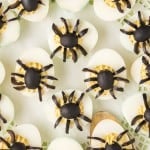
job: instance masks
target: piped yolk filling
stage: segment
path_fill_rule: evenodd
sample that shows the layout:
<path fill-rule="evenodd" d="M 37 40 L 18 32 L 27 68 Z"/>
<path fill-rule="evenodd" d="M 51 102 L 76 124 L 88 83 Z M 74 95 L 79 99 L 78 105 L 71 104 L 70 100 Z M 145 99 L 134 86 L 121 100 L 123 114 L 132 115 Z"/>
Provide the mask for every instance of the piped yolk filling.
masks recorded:
<path fill-rule="evenodd" d="M 114 72 L 114 69 L 111 67 L 107 65 L 101 65 L 97 66 L 91 69 L 94 70 L 98 72 L 105 70 L 110 70 L 108 71 Z M 97 81 L 93 81 L 86 83 L 88 84 L 88 88 L 89 87 L 97 83 Z M 102 93 L 103 96 L 110 95 L 109 90 L 104 90 L 103 95 Z M 90 78 L 95 77 L 96 77 L 98 76 L 92 73 L 90 73 Z M 101 88 L 99 87 L 97 88 L 96 89 L 95 87 L 94 92 L 98 92 Z M 115 80 L 114 83 L 115 86 L 119 83 Z"/>
<path fill-rule="evenodd" d="M 55 114 L 56 118 L 60 117 L 61 115 L 60 110 L 56 105 L 55 110 Z M 82 102 L 81 101 L 79 105 L 80 111 L 81 112 L 79 113 L 84 114 L 84 107 Z M 58 98 L 58 102 L 60 105 L 61 106 L 65 105 L 64 104 L 64 102 L 62 98 Z M 63 117 L 60 123 L 65 124 L 66 124 L 66 119 L 64 118 Z M 71 119 L 70 121 L 71 121 L 70 123 L 70 127 L 73 127 L 74 123 L 74 120 Z M 77 98 L 75 95 L 72 101 L 72 103 L 76 103 L 77 99 Z M 67 97 L 69 96 L 68 94 Z M 79 121 L 80 123 L 80 120 Z"/>

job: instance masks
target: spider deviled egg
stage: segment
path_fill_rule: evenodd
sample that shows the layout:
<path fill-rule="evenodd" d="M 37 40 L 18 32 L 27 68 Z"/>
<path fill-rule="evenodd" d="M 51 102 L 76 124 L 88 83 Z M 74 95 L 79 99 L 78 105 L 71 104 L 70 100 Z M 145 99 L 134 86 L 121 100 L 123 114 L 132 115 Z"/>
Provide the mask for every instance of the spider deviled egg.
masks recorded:
<path fill-rule="evenodd" d="M 70 0 L 72 1 L 68 0 L 56 0 L 57 4 L 62 8 L 67 10 L 71 12 L 77 12 L 81 10 L 89 1 L 90 0 L 81 0 L 83 1 L 79 0 Z"/>
<path fill-rule="evenodd" d="M 149 56 L 150 56 L 150 22 L 149 11 L 138 11 L 138 12 L 129 18 L 128 19 L 124 19 L 124 24 L 122 28 L 121 30 L 120 28 L 120 40 L 122 44 L 126 49 L 135 53 L 136 54 L 143 54 L 143 53 Z"/>
<path fill-rule="evenodd" d="M 114 98 L 114 99 L 118 98 L 115 96 L 119 93 L 117 92 L 123 92 L 124 90 L 125 83 L 128 83 L 129 81 L 127 78 L 126 71 L 126 67 L 123 59 L 118 53 L 113 50 L 109 49 L 104 49 L 100 50 L 93 55 L 87 66 L 88 67 L 83 68 L 83 72 L 85 72 L 85 78 L 84 82 L 85 82 L 87 87 L 86 92 L 91 92 L 92 95 L 97 99 L 97 98 L 103 100 Z"/>
<path fill-rule="evenodd" d="M 4 127 L 6 125 L 8 125 L 13 121 L 14 117 L 14 106 L 12 102 L 9 98 L 8 96 L 7 98 L 7 96 L 0 93 L 0 129 Z"/>
<path fill-rule="evenodd" d="M 4 66 L 2 62 L 0 60 L 0 83 L 1 85 L 5 77 L 5 73 L 6 74 Z"/>
<path fill-rule="evenodd" d="M 150 98 L 149 94 L 143 93 L 138 93 L 134 95 L 127 98 L 125 102 L 123 103 L 122 110 L 124 116 L 130 126 L 134 129 L 135 133 L 141 133 L 150 138 L 150 108 L 149 101 L 150 103 Z"/>
<path fill-rule="evenodd" d="M 91 122 L 92 112 L 93 111 L 92 102 L 90 98 L 86 95 L 80 91 L 70 90 L 66 90 L 54 94 L 50 100 L 46 103 L 45 104 L 45 108 L 47 116 L 49 120 L 52 124 L 54 128 L 58 128 L 63 130 L 63 134 L 65 132 L 66 134 L 75 133 L 82 131 L 83 131 L 88 127 L 87 125 Z"/>
<path fill-rule="evenodd" d="M 5 12 L 5 7 L 6 9 L 5 3 L 4 5 L 1 1 L 0 4 L 0 46 L 4 46 L 16 41 L 19 37 L 20 33 L 20 25 L 18 21 L 17 20 L 13 20 L 13 18 L 15 18 L 14 12 L 13 14 L 11 11 L 10 11 L 6 13 Z"/>
<path fill-rule="evenodd" d="M 1 141 L 0 142 L 0 149 L 21 150 L 26 150 L 31 149 L 42 150 L 42 145 L 41 138 L 40 134 L 38 130 L 34 125 L 28 124 L 22 124 L 17 126 L 12 129 L 7 130 L 7 131 L 6 135 L 0 137 Z"/>
<path fill-rule="evenodd" d="M 133 146 L 133 144 L 135 141 L 135 139 L 130 139 L 130 137 L 128 135 L 128 130 L 124 130 L 123 128 L 118 121 L 114 116 L 106 112 L 98 112 L 96 113 L 95 113 L 92 120 L 91 129 L 91 133 L 89 137 L 87 138 L 90 140 L 90 144 L 89 149 L 93 150 L 96 149 L 101 150 L 99 149 L 112 150 L 127 150 L 125 149 L 135 150 Z"/>
<path fill-rule="evenodd" d="M 108 21 L 113 21 L 119 19 L 127 14 L 131 9 L 134 5 L 136 1 L 137 0 L 94 0 L 94 10 L 97 16 L 103 20 Z"/>
<path fill-rule="evenodd" d="M 39 100 L 42 101 L 42 97 L 44 94 L 45 93 L 49 91 L 49 89 L 55 89 L 55 86 L 53 85 L 53 81 L 58 79 L 54 77 L 54 72 L 53 63 L 51 59 L 49 58 L 49 54 L 44 50 L 40 48 L 32 48 L 24 53 L 16 62 L 17 63 L 16 66 L 15 72 L 11 73 L 11 82 L 13 85 L 14 89 L 15 89 L 23 93 L 23 94 L 32 96 L 38 93 L 39 97 Z"/>
<path fill-rule="evenodd" d="M 135 60 L 132 65 L 131 70 L 131 75 L 135 82 L 141 86 L 139 87 L 144 87 L 149 89 L 150 87 L 150 60 L 148 56 L 144 55 L 140 57 Z"/>
<path fill-rule="evenodd" d="M 83 150 L 83 149 L 79 143 L 73 139 L 68 137 L 61 137 L 54 139 L 50 144 L 48 147 L 48 150 L 61 150 L 59 149 L 64 150 L 71 150 L 69 149 L 74 150 Z"/>
<path fill-rule="evenodd" d="M 86 56 L 87 55 L 89 51 L 93 50 L 93 49 L 97 42 L 98 38 L 98 33 L 96 29 L 91 23 L 77 19 L 70 19 L 60 18 L 60 20 L 59 20 L 54 23 L 52 23 L 52 28 L 50 29 L 49 36 L 48 40 L 50 49 L 52 53 L 51 56 L 52 59 L 55 55 L 61 58 L 63 58 L 63 60 L 65 63 L 67 59 L 72 59 L 76 63 L 81 54 L 82 55 Z"/>
<path fill-rule="evenodd" d="M 21 18 L 20 17 L 25 19 L 26 20 L 34 22 L 40 21 L 46 17 L 48 13 L 49 7 L 49 0 L 7 0 L 9 4 L 7 5 L 9 5 L 7 10 L 8 12 L 11 5 L 12 10 L 15 10 L 17 14 L 18 18 L 17 19 Z"/>

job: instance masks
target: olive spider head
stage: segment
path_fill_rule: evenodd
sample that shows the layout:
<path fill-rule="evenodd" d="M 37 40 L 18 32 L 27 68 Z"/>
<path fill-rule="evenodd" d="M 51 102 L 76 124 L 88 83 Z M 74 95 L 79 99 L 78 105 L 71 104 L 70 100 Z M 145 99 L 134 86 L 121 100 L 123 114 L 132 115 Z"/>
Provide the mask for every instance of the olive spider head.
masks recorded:
<path fill-rule="evenodd" d="M 12 145 L 10 149 L 13 150 L 27 150 L 25 144 L 18 142 L 17 142 L 13 144 Z"/>
<path fill-rule="evenodd" d="M 121 146 L 116 142 L 112 143 L 114 144 L 106 144 L 106 146 L 105 150 L 122 150 Z"/>

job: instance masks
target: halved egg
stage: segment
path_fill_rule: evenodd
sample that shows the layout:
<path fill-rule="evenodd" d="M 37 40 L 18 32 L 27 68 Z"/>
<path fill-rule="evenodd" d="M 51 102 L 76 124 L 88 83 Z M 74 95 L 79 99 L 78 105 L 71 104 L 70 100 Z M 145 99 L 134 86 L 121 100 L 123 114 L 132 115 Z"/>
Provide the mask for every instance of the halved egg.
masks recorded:
<path fill-rule="evenodd" d="M 75 135 L 78 133 L 79 135 L 83 133 L 81 131 L 86 131 L 88 127 L 89 130 L 89 123 L 90 125 L 93 109 L 92 102 L 90 98 L 86 95 L 80 91 L 76 90 L 64 90 L 66 91 L 61 91 L 54 94 L 51 99 L 44 103 L 44 109 L 46 113 L 46 115 L 48 119 L 52 124 L 52 126 L 56 129 L 60 130 L 60 132 L 68 134 Z M 85 136 L 85 132 L 84 133 Z"/>
<path fill-rule="evenodd" d="M 7 23 L 3 24 L 4 25 L 0 27 L 0 46 L 4 46 L 16 41 L 19 37 L 20 33 L 20 26 L 19 21 L 15 20 L 17 21 L 10 21 L 9 23 L 9 19 L 15 18 L 16 17 L 13 12 L 10 11 L 6 13 L 3 17 L 3 21 L 8 21 Z M 1 6 L 0 11 L 2 11 L 1 14 L 4 10 L 4 6 L 5 6 L 6 9 L 6 6 L 4 5 L 2 3 L 2 8 Z"/>
<path fill-rule="evenodd" d="M 59 149 L 64 150 L 70 150 L 70 148 L 73 150 L 83 150 L 83 149 L 79 143 L 73 139 L 68 137 L 61 137 L 54 139 L 50 144 L 48 147 L 48 150 L 61 150 Z"/>
<path fill-rule="evenodd" d="M 79 0 L 71 0 L 73 1 L 67 0 L 56 0 L 57 4 L 62 8 L 67 10 L 71 12 L 76 12 L 80 11 L 84 6 L 85 8 L 85 5 L 90 1 L 88 0 L 81 0 L 83 1 Z"/>
<path fill-rule="evenodd" d="M 76 63 L 81 54 L 82 55 L 86 56 L 87 55 L 89 51 L 93 50 L 97 42 L 98 38 L 98 33 L 96 29 L 91 23 L 77 19 L 69 19 L 61 18 L 61 19 L 56 21 L 56 22 L 51 24 L 52 27 L 51 28 L 49 33 L 48 34 L 48 41 L 51 52 L 52 52 L 51 57 L 52 59 L 55 55 L 64 59 L 63 60 L 65 63 L 66 59 L 72 59 Z"/>
<path fill-rule="evenodd" d="M 97 16 L 103 20 L 108 21 L 114 21 L 126 15 L 131 9 L 134 5 L 136 1 L 137 0 L 125 0 L 127 1 L 121 0 L 117 1 L 113 0 L 115 1 L 109 0 L 94 0 L 94 10 Z"/>
<path fill-rule="evenodd" d="M 128 131 L 123 129 L 123 128 L 114 116 L 106 112 L 99 112 L 95 113 L 92 120 L 91 129 L 91 133 L 88 139 L 90 139 L 90 148 L 93 149 L 114 149 L 112 150 L 121 149 L 133 149 L 133 147 L 134 139 L 130 139 L 128 135 Z"/>
<path fill-rule="evenodd" d="M 127 78 L 126 80 L 127 75 L 126 70 L 126 66 L 123 59 L 116 51 L 106 48 L 101 50 L 100 50 L 93 55 L 90 60 L 88 64 L 83 70 L 85 73 L 85 78 L 84 82 L 86 83 L 86 88 L 87 86 L 86 92 L 91 92 L 92 95 L 96 97 L 95 98 L 103 100 L 112 99 L 112 98 L 116 99 L 118 92 L 122 92 L 126 82 L 128 83 L 129 82 Z"/>
<path fill-rule="evenodd" d="M 5 69 L 3 64 L 4 63 L 0 62 L 0 75 L 1 73 L 0 78 L 0 83 L 1 85 L 3 81 L 5 77 L 6 72 L 5 74 Z"/>
<path fill-rule="evenodd" d="M 12 102 L 9 98 L 10 97 L 5 96 L 7 95 L 0 94 L 0 126 L 1 128 L 5 127 L 5 125 L 7 126 L 8 125 L 13 121 L 14 117 L 14 106 Z"/>
<path fill-rule="evenodd" d="M 39 3 L 37 9 L 34 11 L 24 11 L 22 16 L 20 17 L 23 18 L 26 20 L 34 22 L 40 21 L 46 17 L 48 13 L 49 7 L 49 0 L 39 0 Z M 17 7 L 15 7 L 17 8 L 12 10 L 15 10 L 18 15 L 23 8 L 23 5 L 21 4 Z M 18 1 L 20 0 L 15 1 L 17 0 L 7 0 L 9 4 L 10 5 L 14 4 Z M 30 0 L 27 1 L 29 1 L 28 3 L 30 3 Z M 33 0 L 36 1 L 38 0 Z M 26 3 L 28 2 L 24 2 Z"/>
<path fill-rule="evenodd" d="M 9 146 L 10 150 L 12 148 L 24 149 L 41 149 L 42 147 L 41 137 L 39 132 L 37 128 L 34 125 L 30 124 L 21 124 L 23 125 L 19 125 L 15 127 L 13 128 L 15 129 L 8 130 L 8 133 L 4 136 L 6 137 L 1 137 L 7 141 L 10 147 Z M 8 148 L 7 144 L 3 141 L 1 141 L 0 144 L 0 148 L 3 149 L 4 149 Z"/>
<path fill-rule="evenodd" d="M 52 60 L 49 57 L 49 55 L 44 49 L 40 48 L 32 48 L 27 51 L 21 56 L 17 60 L 15 72 L 11 74 L 11 80 L 14 88 L 19 91 L 26 95 L 31 96 L 35 96 L 38 92 L 40 101 L 42 100 L 42 95 L 49 91 L 49 89 L 54 89 L 53 82 L 54 80 L 58 80 L 54 77 L 54 69 Z"/>
<path fill-rule="evenodd" d="M 136 54 L 141 54 L 146 53 L 146 50 L 143 49 L 147 49 L 148 53 L 149 53 L 150 46 L 146 40 L 148 40 L 146 36 L 145 38 L 145 34 L 147 33 L 146 29 L 145 31 L 141 28 L 142 33 L 141 31 L 140 33 L 140 27 L 143 25 L 140 25 L 140 19 L 146 26 L 147 24 L 147 27 L 145 26 L 148 30 L 149 20 L 149 11 L 140 11 L 127 18 L 125 20 L 121 29 L 122 31 L 123 29 L 122 33 L 120 30 L 120 39 L 121 43 L 124 47 L 125 48 L 130 51 L 135 53 Z M 144 48 L 143 42 L 145 42 L 146 46 L 146 48 Z M 139 31 L 135 34 L 136 29 L 135 28 L 139 29 L 137 30 Z M 135 38 L 136 35 L 137 41 Z M 127 34 L 124 32 L 128 32 Z M 142 35 L 143 33 L 143 37 Z M 141 40 L 142 38 L 142 42 Z M 132 33 L 133 32 L 135 33 Z"/>
<path fill-rule="evenodd" d="M 131 127 L 133 128 L 136 133 L 141 133 L 147 136 L 147 137 L 150 136 L 149 131 L 149 127 L 148 123 L 150 122 L 146 121 L 143 121 L 147 115 L 146 116 L 146 112 L 147 108 L 145 108 L 145 105 L 149 104 L 149 95 L 145 93 L 137 93 L 131 96 L 126 99 L 122 106 L 122 111 L 124 116 L 126 120 L 130 126 Z M 141 123 L 142 122 L 144 123 Z"/>

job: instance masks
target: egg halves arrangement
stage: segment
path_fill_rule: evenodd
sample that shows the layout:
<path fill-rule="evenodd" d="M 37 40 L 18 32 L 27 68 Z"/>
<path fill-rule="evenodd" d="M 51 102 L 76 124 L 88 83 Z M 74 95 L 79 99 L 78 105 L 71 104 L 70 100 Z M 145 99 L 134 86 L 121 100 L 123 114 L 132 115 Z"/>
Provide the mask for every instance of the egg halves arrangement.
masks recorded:
<path fill-rule="evenodd" d="M 52 2 L 48 0 L 2 0 L 0 3 L 0 44 L 1 50 L 14 42 L 22 44 L 20 39 L 19 41 L 21 20 L 26 21 L 35 25 L 43 21 L 48 18 L 50 22 L 46 28 L 48 29 L 47 36 L 48 50 L 37 47 L 33 47 L 26 49 L 22 54 L 17 56 L 14 62 L 15 66 L 8 74 L 4 63 L 0 60 L 0 86 L 3 86 L 5 82 L 5 76 L 9 76 L 10 82 L 10 87 L 18 96 L 17 98 L 26 96 L 26 99 L 36 99 L 35 103 L 39 104 L 43 112 L 43 117 L 47 122 L 47 126 L 50 127 L 47 133 L 52 139 L 46 139 L 46 147 L 44 143 L 42 132 L 34 124 L 20 123 L 15 122 L 17 114 L 16 101 L 11 99 L 0 91 L 0 150 L 27 150 L 31 149 L 44 150 L 125 150 L 148 150 L 144 143 L 142 143 L 143 148 L 138 148 L 136 136 L 139 136 L 149 140 L 150 136 L 150 97 L 149 93 L 150 87 L 150 10 L 137 9 L 136 6 L 144 4 L 134 0 L 96 0 L 90 1 L 91 7 L 88 0 L 57 0 Z M 97 48 L 104 36 L 100 29 L 99 34 L 99 26 L 94 25 L 94 22 L 89 22 L 79 15 L 86 7 L 90 7 L 100 21 L 107 21 L 106 23 L 114 21 L 119 21 L 120 42 L 124 48 L 132 52 L 137 58 L 128 69 L 125 60 L 117 49 L 105 48 Z M 64 68 L 58 68 L 57 59 L 66 67 L 68 63 L 73 65 L 72 70 L 76 64 L 80 63 L 80 59 L 86 60 L 84 65 L 80 71 L 83 76 L 83 89 L 75 88 L 60 88 L 58 85 L 62 79 L 57 75 L 57 71 L 62 71 Z M 106 103 L 108 108 L 112 106 L 108 103 L 119 102 L 119 106 L 122 111 L 122 119 L 128 124 L 128 128 L 124 127 L 118 116 L 115 116 L 105 110 L 98 108 L 97 112 L 95 111 L 96 103 L 102 104 Z M 126 91 L 132 82 L 132 78 L 140 90 L 126 98 Z M 53 12 L 55 8 L 65 12 L 55 19 L 49 15 L 46 19 L 50 7 Z M 130 80 L 128 73 L 130 69 L 131 78 Z M 50 134 L 56 133 L 54 137 Z M 72 14 L 69 18 L 67 14 Z M 42 113 L 39 109 L 37 113 Z M 19 107 L 19 111 L 23 109 Z M 125 53 L 131 53 L 127 51 Z M 36 110 L 36 107 L 32 106 Z"/>

